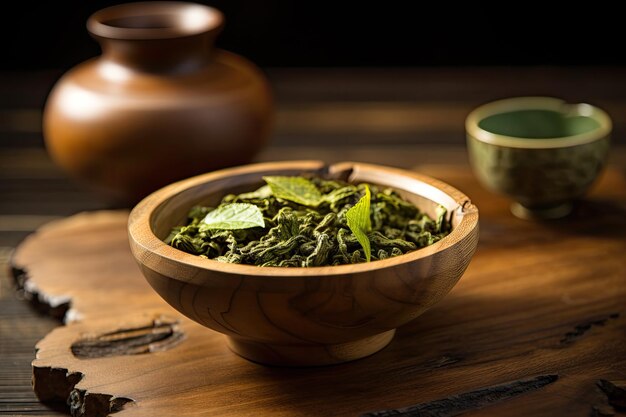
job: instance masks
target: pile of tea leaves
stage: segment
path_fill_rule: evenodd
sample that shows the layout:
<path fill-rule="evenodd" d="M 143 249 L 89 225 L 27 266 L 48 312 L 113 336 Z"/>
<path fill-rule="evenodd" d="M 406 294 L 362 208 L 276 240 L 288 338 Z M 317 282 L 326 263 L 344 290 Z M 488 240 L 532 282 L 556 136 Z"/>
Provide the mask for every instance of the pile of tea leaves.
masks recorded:
<path fill-rule="evenodd" d="M 266 185 L 253 192 L 225 196 L 218 207 L 195 206 L 189 211 L 187 224 L 173 229 L 166 242 L 179 250 L 222 262 L 263 266 L 296 267 L 307 267 L 352 264 L 394 257 L 433 244 L 447 235 L 451 229 L 444 206 L 438 207 L 436 219 L 430 218 L 392 189 L 364 183 L 356 184 L 319 178 L 269 176 L 264 178 Z"/>

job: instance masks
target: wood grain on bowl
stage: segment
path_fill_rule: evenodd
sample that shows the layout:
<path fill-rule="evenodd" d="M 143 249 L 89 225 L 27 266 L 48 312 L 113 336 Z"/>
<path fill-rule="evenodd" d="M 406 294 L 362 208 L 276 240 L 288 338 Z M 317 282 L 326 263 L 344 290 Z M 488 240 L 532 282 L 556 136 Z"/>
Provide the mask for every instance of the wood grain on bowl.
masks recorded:
<path fill-rule="evenodd" d="M 129 234 L 132 251 L 150 285 L 174 308 L 201 324 L 228 336 L 228 345 L 238 354 L 261 363 L 287 365 L 324 365 L 358 359 L 380 350 L 391 341 L 395 329 L 418 316 L 448 293 L 465 271 L 476 248 L 478 237 L 478 211 L 464 194 L 443 182 L 408 171 L 373 165 L 347 162 L 328 166 L 316 161 L 291 162 L 259 164 L 218 171 L 179 182 L 155 192 L 136 206 L 129 218 Z M 172 248 L 163 242 L 172 227 L 183 222 L 190 207 L 197 204 L 215 204 L 227 193 L 254 190 L 266 175 L 297 175 L 309 173 L 356 182 L 368 182 L 394 188 L 433 218 L 438 205 L 444 205 L 450 214 L 453 229 L 447 237 L 428 247 L 398 257 L 362 264 L 306 268 L 284 268 L 229 264 L 201 258 Z"/>

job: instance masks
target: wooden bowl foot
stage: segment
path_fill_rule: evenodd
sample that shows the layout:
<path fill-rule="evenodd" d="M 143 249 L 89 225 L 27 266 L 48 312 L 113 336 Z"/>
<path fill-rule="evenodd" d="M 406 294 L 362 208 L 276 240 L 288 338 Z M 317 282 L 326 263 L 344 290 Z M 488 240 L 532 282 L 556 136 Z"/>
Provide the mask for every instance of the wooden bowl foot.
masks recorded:
<path fill-rule="evenodd" d="M 261 364 L 283 366 L 316 366 L 336 364 L 359 359 L 374 354 L 388 345 L 394 336 L 395 329 L 359 340 L 337 344 L 317 344 L 285 345 L 267 344 L 234 337 L 227 337 L 227 344 L 232 351 L 247 359 Z"/>

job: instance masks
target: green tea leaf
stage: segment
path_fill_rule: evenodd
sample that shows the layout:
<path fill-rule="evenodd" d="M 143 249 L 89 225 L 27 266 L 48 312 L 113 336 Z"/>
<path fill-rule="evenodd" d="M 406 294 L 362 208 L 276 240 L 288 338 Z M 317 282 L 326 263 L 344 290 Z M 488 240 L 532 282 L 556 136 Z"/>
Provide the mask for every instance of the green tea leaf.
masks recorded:
<path fill-rule="evenodd" d="M 365 186 L 365 195 L 352 207 L 346 212 L 347 224 L 354 235 L 363 248 L 368 263 L 371 259 L 371 248 L 370 241 L 367 235 L 371 230 L 370 208 L 371 194 L 368 186 Z"/>
<path fill-rule="evenodd" d="M 254 227 L 265 227 L 263 216 L 259 208 L 255 205 L 247 203 L 234 203 L 223 205 L 208 213 L 204 219 L 199 224 L 199 228 L 200 232 L 212 229 L 232 230 L 241 229 L 246 229 Z"/>
<path fill-rule="evenodd" d="M 341 180 L 305 177 L 296 180 L 297 184 L 308 180 L 322 196 L 318 206 L 312 207 L 284 199 L 275 197 L 270 185 L 265 185 L 255 191 L 224 196 L 217 210 L 213 207 L 203 206 L 192 207 L 188 214 L 186 224 L 176 226 L 165 241 L 174 248 L 203 258 L 237 264 L 279 267 L 308 267 L 352 264 L 395 257 L 432 244 L 440 240 L 450 232 L 451 226 L 449 216 L 443 207 L 438 207 L 432 219 L 392 189 L 368 184 L 351 184 Z M 249 210 L 256 212 L 256 208 L 245 208 L 253 204 L 262 214 L 261 218 L 256 214 L 239 217 Z M 251 218 L 255 220 L 245 229 L 234 229 L 243 226 L 241 220 L 247 221 Z M 239 214 L 233 214 L 233 208 L 241 209 Z M 365 206 L 369 200 L 369 209 Z"/>
<path fill-rule="evenodd" d="M 437 217 L 436 222 L 436 229 L 435 227 L 436 232 L 441 232 L 442 230 L 445 225 L 447 210 L 444 206 L 440 205 L 436 208 L 436 213 Z"/>
<path fill-rule="evenodd" d="M 268 185 L 264 185 L 255 191 L 246 193 L 242 193 L 235 197 L 240 200 L 260 200 L 269 198 L 272 194 L 272 190 Z"/>
<path fill-rule="evenodd" d="M 301 177 L 271 176 L 262 177 L 267 183 L 271 189 L 274 196 L 286 200 L 310 207 L 318 207 L 323 200 L 323 196 L 314 184 L 305 178 Z"/>

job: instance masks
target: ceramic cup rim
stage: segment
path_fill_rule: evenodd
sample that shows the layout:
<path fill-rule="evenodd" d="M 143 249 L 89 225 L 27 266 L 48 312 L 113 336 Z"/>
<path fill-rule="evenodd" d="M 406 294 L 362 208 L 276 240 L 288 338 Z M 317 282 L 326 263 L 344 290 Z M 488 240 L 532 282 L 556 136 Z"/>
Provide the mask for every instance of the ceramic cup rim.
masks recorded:
<path fill-rule="evenodd" d="M 574 146 L 590 143 L 607 137 L 612 132 L 612 120 L 604 110 L 587 103 L 568 103 L 562 99 L 552 97 L 536 96 L 527 97 L 516 97 L 493 101 L 476 108 L 467 116 L 465 123 L 466 132 L 473 138 L 485 143 L 507 147 L 530 149 L 539 149 L 558 148 Z M 486 118 L 495 115 L 519 110 L 550 110 L 569 115 L 577 115 L 591 118 L 600 124 L 598 128 L 580 134 L 554 138 L 527 138 L 504 135 L 491 132 L 480 127 L 479 123 Z"/>
<path fill-rule="evenodd" d="M 223 25 L 224 19 L 223 15 L 218 9 L 198 3 L 170 1 L 146 1 L 120 4 L 101 9 L 92 14 L 87 21 L 87 29 L 94 36 L 108 39 L 131 40 L 169 39 L 193 36 L 211 32 L 219 32 Z M 172 23 L 164 27 L 144 27 L 122 26 L 110 23 L 117 19 L 147 18 L 145 17 L 161 17 Z"/>

